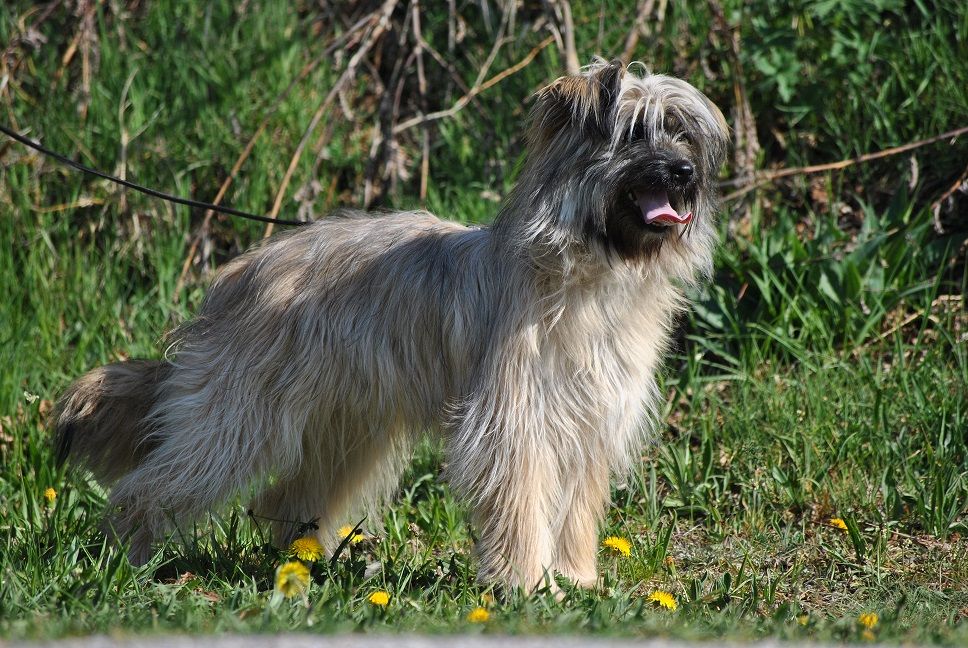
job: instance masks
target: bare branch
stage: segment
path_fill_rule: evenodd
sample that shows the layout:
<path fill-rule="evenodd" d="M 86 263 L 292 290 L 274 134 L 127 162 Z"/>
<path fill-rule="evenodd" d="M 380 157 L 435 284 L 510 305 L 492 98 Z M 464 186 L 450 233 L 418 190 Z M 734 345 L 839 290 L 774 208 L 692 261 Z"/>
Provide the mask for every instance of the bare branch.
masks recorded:
<path fill-rule="evenodd" d="M 421 114 L 426 113 L 427 103 L 427 85 L 422 55 L 423 49 L 421 44 L 423 40 L 420 23 L 419 0 L 414 0 L 412 6 L 412 21 L 414 33 L 417 41 L 415 48 L 417 67 L 419 101 Z M 428 126 L 425 122 L 422 127 L 421 140 L 421 171 L 419 191 L 419 196 L 421 203 L 425 202 L 427 197 L 429 177 L 429 146 L 430 136 Z"/>
<path fill-rule="evenodd" d="M 372 14 L 376 19 L 375 23 L 350 60 L 340 77 L 317 108 L 299 142 L 278 190 L 269 216 L 275 218 L 278 214 L 289 183 L 312 133 L 344 85 L 352 78 L 361 62 L 372 47 L 387 29 L 391 15 L 397 4 L 397 0 L 386 0 L 382 6 L 379 14 Z M 273 230 L 273 223 L 269 223 L 264 234 L 264 238 L 270 236 Z"/>
<path fill-rule="evenodd" d="M 647 19 L 652 13 L 654 8 L 655 0 L 640 0 L 636 11 L 636 15 L 632 26 L 625 40 L 621 60 L 626 63 L 632 62 L 640 36 L 643 32 L 650 33 L 647 23 Z"/>
<path fill-rule="evenodd" d="M 477 95 L 524 68 L 544 49 L 554 41 L 554 36 L 548 36 L 530 51 L 521 61 L 497 74 L 483 83 L 477 82 L 468 93 L 461 97 L 454 105 L 447 109 L 408 119 L 395 127 L 393 133 L 397 134 L 417 125 L 453 116 L 467 105 L 470 100 Z"/>
<path fill-rule="evenodd" d="M 741 186 L 741 188 L 725 196 L 724 200 L 729 201 L 740 197 L 762 186 L 782 178 L 799 175 L 806 175 L 841 169 L 858 164 L 892 156 L 943 140 L 956 138 L 968 132 L 968 125 L 937 135 L 880 151 L 834 162 L 800 167 L 794 167 L 769 171 L 755 172 L 752 177 L 748 175 L 720 182 L 718 186 L 722 187 Z"/>
<path fill-rule="evenodd" d="M 574 26 L 570 4 L 569 0 L 559 0 L 561 1 L 566 61 L 566 70 L 569 75 L 578 75 L 580 72 L 580 66 L 575 43 Z"/>
<path fill-rule="evenodd" d="M 942 204 L 959 190 L 963 192 L 968 191 L 968 166 L 954 183 L 936 200 L 932 204 L 931 209 L 933 216 L 934 228 L 937 234 L 945 234 L 945 229 L 941 221 L 941 210 Z"/>

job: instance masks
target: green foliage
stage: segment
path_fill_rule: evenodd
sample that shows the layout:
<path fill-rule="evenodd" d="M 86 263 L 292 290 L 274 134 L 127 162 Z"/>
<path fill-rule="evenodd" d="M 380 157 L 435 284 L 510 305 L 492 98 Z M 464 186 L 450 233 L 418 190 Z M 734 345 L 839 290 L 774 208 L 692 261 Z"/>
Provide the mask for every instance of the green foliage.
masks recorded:
<path fill-rule="evenodd" d="M 867 342 L 881 329 L 884 319 L 905 305 L 927 310 L 940 289 L 942 279 L 933 272 L 964 240 L 964 235 L 936 238 L 926 213 L 913 214 L 911 199 L 900 190 L 883 213 L 862 205 L 862 222 L 858 231 L 852 233 L 841 230 L 835 217 L 817 214 L 809 226 L 792 214 L 770 220 L 754 217 L 749 238 L 737 238 L 734 245 L 722 249 L 720 277 L 696 311 L 698 336 L 710 350 L 737 364 L 740 348 L 758 355 L 754 359 L 776 354 L 802 360 L 813 350 L 833 351 L 839 348 L 854 348 Z M 807 226 L 814 230 L 805 236 Z"/>

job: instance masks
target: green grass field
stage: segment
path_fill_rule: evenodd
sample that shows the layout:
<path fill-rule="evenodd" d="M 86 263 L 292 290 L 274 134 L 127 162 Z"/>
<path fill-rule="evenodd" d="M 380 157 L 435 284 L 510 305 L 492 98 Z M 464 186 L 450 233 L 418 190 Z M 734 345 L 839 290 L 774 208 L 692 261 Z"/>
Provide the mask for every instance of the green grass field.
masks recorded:
<path fill-rule="evenodd" d="M 968 199 L 956 191 L 935 210 L 935 204 L 966 172 L 968 136 L 830 173 L 795 176 L 724 203 L 716 279 L 702 293 L 666 368 L 662 439 L 618 486 L 603 535 L 628 539 L 630 556 L 603 549 L 598 590 L 495 598 L 477 584 L 466 513 L 440 480 L 440 448 L 421 447 L 384 519 L 330 563 L 316 562 L 307 594 L 286 599 L 273 590 L 276 568 L 286 560 L 238 503 L 172 540 L 145 569 L 134 569 L 98 530 L 106 493 L 87 477 L 56 468 L 46 424 L 52 402 L 73 377 L 107 360 L 161 356 L 164 332 L 190 315 L 216 266 L 261 237 L 266 226 L 216 216 L 193 248 L 204 215 L 76 174 L 8 140 L 0 140 L 0 549 L 0 638 L 44 638 L 91 633 L 384 631 L 595 634 L 700 638 L 968 643 L 968 318 L 964 302 Z M 256 213 L 269 213 L 303 131 L 346 62 L 323 51 L 347 27 L 313 2 L 13 2 L 0 4 L 0 121 L 84 162 L 173 193 L 210 201 L 262 121 L 269 119 L 223 202 Z M 722 1 L 723 23 L 714 18 L 720 3 L 669 3 L 663 16 L 651 16 L 633 54 L 654 68 L 688 78 L 731 114 L 741 96 L 748 100 L 759 144 L 750 162 L 763 169 L 830 162 L 922 139 L 968 124 L 968 9 L 963 2 L 743 2 Z M 514 178 L 529 95 L 565 69 L 555 44 L 428 131 L 428 208 L 448 218 L 486 223 Z M 389 54 L 360 75 L 333 104 L 294 169 L 279 214 L 285 218 L 363 202 L 378 103 L 370 75 L 393 64 Z M 448 59 L 454 75 L 427 58 L 429 83 L 454 86 L 427 99 L 446 109 L 464 93 L 452 76 L 472 85 L 499 28 L 495 2 L 459 3 L 464 41 Z M 573 3 L 579 58 L 621 53 L 634 16 L 626 2 Z M 420 205 L 421 129 L 406 134 L 381 204 L 398 207 Z M 519 62 L 548 35 L 531 5 L 521 8 L 488 77 Z M 447 14 L 423 7 L 423 37 L 440 52 L 448 50 Z M 671 593 L 678 605 L 673 611 L 648 600 L 655 590 Z M 416 75 L 409 67 L 404 106 L 415 99 Z M 385 609 L 367 600 L 376 590 L 390 593 Z M 484 624 L 466 619 L 480 605 L 490 613 Z M 879 615 L 869 631 L 858 619 L 864 612 Z M 741 175 L 741 161 L 732 161 L 723 178 Z"/>

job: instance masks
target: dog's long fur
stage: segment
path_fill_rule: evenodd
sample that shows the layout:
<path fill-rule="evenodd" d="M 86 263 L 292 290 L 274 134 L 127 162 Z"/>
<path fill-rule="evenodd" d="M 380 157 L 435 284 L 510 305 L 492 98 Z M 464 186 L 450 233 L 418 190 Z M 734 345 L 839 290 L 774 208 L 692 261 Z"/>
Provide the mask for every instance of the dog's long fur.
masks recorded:
<path fill-rule="evenodd" d="M 555 571 L 586 586 L 596 581 L 597 528 L 609 499 L 609 474 L 626 471 L 650 436 L 659 395 L 654 377 L 675 315 L 685 306 L 682 289 L 710 272 L 715 200 L 713 181 L 727 148 L 727 129 L 720 111 L 693 87 L 679 80 L 598 62 L 578 76 L 561 78 L 539 93 L 531 120 L 527 158 L 518 182 L 491 228 L 469 228 L 419 211 L 370 215 L 347 210 L 273 238 L 230 262 L 219 272 L 196 318 L 175 331 L 171 355 L 166 361 L 134 361 L 97 368 L 74 383 L 59 402 L 57 421 L 62 455 L 71 454 L 112 488 L 113 528 L 131 542 L 131 560 L 145 562 L 155 538 L 256 487 L 255 512 L 280 520 L 318 520 L 320 540 L 332 547 L 333 531 L 359 504 L 378 502 L 392 489 L 419 433 L 436 430 L 446 439 L 449 483 L 470 504 L 479 537 L 480 575 L 485 580 L 532 587 Z M 693 211 L 689 225 L 646 227 L 629 191 L 666 191 L 674 208 Z M 686 159 L 694 169 L 687 181 L 670 175 L 670 166 Z M 291 541 L 296 525 L 276 523 L 277 542 Z"/>

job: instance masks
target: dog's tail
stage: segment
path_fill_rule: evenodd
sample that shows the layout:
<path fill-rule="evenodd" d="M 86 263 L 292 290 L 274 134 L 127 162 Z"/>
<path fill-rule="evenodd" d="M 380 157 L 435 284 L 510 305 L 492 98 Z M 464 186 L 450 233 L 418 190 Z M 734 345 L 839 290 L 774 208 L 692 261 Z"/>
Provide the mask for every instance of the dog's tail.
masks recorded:
<path fill-rule="evenodd" d="M 55 436 L 58 464 L 68 459 L 90 470 L 101 483 L 111 483 L 132 470 L 156 445 L 150 434 L 144 418 L 154 403 L 159 383 L 169 375 L 172 367 L 168 362 L 152 360 L 131 360 L 102 366 L 89 372 L 74 382 L 61 397 L 55 409 Z"/>

